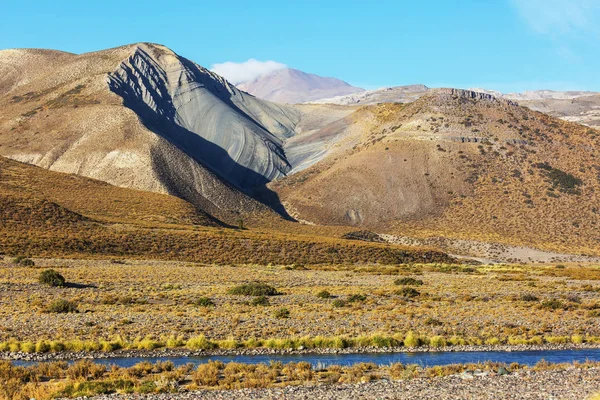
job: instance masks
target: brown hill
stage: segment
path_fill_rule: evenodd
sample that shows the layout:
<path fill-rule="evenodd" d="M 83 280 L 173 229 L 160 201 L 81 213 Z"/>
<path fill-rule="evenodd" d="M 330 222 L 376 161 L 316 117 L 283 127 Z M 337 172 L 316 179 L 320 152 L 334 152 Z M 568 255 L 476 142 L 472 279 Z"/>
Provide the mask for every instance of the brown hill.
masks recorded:
<path fill-rule="evenodd" d="M 598 253 L 600 213 L 599 201 L 600 179 L 600 164 L 597 160 L 600 132 L 520 107 L 516 103 L 480 93 L 440 88 L 407 105 L 387 104 L 366 107 L 358 111 L 368 127 L 349 138 L 322 161 L 303 171 L 270 184 L 293 213 L 308 221 L 342 225 L 352 224 L 420 236 L 437 235 L 532 245 L 568 251 Z"/>
<path fill-rule="evenodd" d="M 443 253 L 426 249 L 412 249 L 396 246 L 353 243 L 345 240 L 320 237 L 309 234 L 290 235 L 270 231 L 266 232 L 222 228 L 211 218 L 183 200 L 172 196 L 117 187 L 88 178 L 49 171 L 0 157 L 0 254 L 72 257 L 130 257 L 186 260 L 210 263 L 274 263 L 281 264 L 304 263 L 334 263 L 375 262 L 389 264 L 423 262 L 454 262 L 452 258 Z"/>
<path fill-rule="evenodd" d="M 46 226 L 51 227 L 65 226 L 78 227 L 91 226 L 91 223 L 110 223 L 114 222 L 138 225 L 153 224 L 179 224 L 213 226 L 219 225 L 215 220 L 189 203 L 177 197 L 161 194 L 117 187 L 103 182 L 71 174 L 58 173 L 0 157 L 0 194 L 2 202 L 0 223 L 7 225 L 14 223 L 22 224 L 23 228 Z"/>

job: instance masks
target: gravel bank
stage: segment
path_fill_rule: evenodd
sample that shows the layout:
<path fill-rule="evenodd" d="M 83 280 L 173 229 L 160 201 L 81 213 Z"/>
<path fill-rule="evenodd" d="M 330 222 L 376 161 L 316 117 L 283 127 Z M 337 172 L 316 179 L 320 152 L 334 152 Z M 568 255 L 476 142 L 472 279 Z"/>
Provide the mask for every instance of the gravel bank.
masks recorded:
<path fill-rule="evenodd" d="M 440 400 L 473 399 L 522 399 L 529 400 L 546 399 L 583 400 L 600 390 L 600 370 L 596 368 L 586 369 L 570 368 L 566 370 L 550 371 L 525 371 L 503 376 L 493 375 L 482 376 L 462 375 L 429 379 L 423 378 L 406 381 L 379 381 L 370 383 L 289 387 L 281 389 L 249 389 L 230 391 L 201 391 L 177 394 L 121 396 L 117 395 L 97 396 L 95 400 L 128 399 L 161 400 L 172 399 L 241 400 L 270 399 L 301 400 L 316 399 L 323 400 L 388 399 L 433 399 Z"/>

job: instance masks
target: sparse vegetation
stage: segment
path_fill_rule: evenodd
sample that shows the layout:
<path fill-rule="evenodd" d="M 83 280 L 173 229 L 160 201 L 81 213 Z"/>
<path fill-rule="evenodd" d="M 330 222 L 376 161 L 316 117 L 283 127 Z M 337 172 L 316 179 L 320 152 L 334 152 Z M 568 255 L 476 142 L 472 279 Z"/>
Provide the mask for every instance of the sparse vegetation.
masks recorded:
<path fill-rule="evenodd" d="M 39 278 L 39 283 L 53 287 L 60 287 L 64 286 L 66 282 L 64 277 L 56 271 L 52 269 L 48 269 L 41 272 Z"/>
<path fill-rule="evenodd" d="M 420 292 L 415 289 L 411 287 L 403 287 L 397 290 L 396 290 L 395 294 L 401 296 L 409 298 L 413 298 L 419 296 Z"/>
<path fill-rule="evenodd" d="M 52 302 L 46 307 L 46 312 L 51 313 L 73 313 L 78 312 L 78 308 L 76 302 L 60 299 Z"/>
<path fill-rule="evenodd" d="M 213 307 L 216 305 L 215 304 L 210 298 L 206 297 L 200 297 L 194 301 L 194 305 L 204 307 Z"/>
<path fill-rule="evenodd" d="M 251 300 L 250 304 L 253 306 L 268 306 L 269 304 L 269 300 L 267 296 L 261 295 L 262 296 L 258 296 Z"/>
<path fill-rule="evenodd" d="M 289 318 L 290 314 L 290 311 L 286 308 L 278 308 L 274 313 L 274 317 L 277 318 L 281 319 L 284 318 Z"/>
<path fill-rule="evenodd" d="M 259 282 L 254 282 L 237 286 L 229 290 L 228 293 L 232 295 L 260 296 L 274 296 L 280 294 L 275 288 L 265 283 Z"/>
<path fill-rule="evenodd" d="M 395 286 L 396 285 L 402 285 L 419 286 L 423 285 L 423 281 L 419 279 L 417 279 L 410 277 L 402 277 L 404 278 L 399 278 L 394 281 Z"/>
<path fill-rule="evenodd" d="M 114 366 L 109 368 L 84 359 L 71 365 L 63 361 L 38 364 L 26 367 L 15 366 L 7 361 L 0 361 L 0 394 L 8 399 L 34 397 L 43 400 L 60 397 L 91 397 L 104 394 L 124 393 L 141 395 L 155 393 L 162 393 L 167 396 L 171 393 L 188 392 L 198 389 L 230 389 L 279 387 L 293 385 L 314 384 L 321 382 L 333 384 L 340 383 L 362 383 L 381 379 L 406 380 L 417 378 L 433 379 L 475 370 L 499 373 L 502 369 L 506 373 L 524 370 L 528 372 L 562 370 L 575 368 L 584 369 L 598 368 L 598 363 L 590 361 L 584 363 L 566 364 L 556 364 L 541 362 L 531 367 L 514 363 L 508 365 L 500 363 L 458 364 L 429 367 L 396 363 L 382 367 L 371 363 L 360 363 L 348 366 L 332 365 L 317 369 L 306 362 L 258 364 L 224 363 L 220 361 L 212 361 L 196 366 L 189 364 L 175 367 L 171 362 L 159 362 L 154 364 L 143 362 L 127 368 Z"/>

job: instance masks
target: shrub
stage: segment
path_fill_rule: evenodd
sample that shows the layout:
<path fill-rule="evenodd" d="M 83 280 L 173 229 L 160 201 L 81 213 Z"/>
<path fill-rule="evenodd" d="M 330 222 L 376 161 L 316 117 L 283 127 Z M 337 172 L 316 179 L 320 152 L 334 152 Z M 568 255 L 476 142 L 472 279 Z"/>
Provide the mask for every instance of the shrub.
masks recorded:
<path fill-rule="evenodd" d="M 409 277 L 405 277 L 403 278 L 399 278 L 394 281 L 395 286 L 396 285 L 402 285 L 411 286 L 409 285 L 415 286 L 419 286 L 423 285 L 423 281 L 421 280 Z"/>
<path fill-rule="evenodd" d="M 366 296 L 361 294 L 355 294 L 348 297 L 347 302 L 351 303 L 354 302 L 361 302 L 366 300 Z"/>
<path fill-rule="evenodd" d="M 531 302 L 532 301 L 538 301 L 538 297 L 532 294 L 522 294 L 520 298 L 523 301 Z"/>
<path fill-rule="evenodd" d="M 286 308 L 280 308 L 274 312 L 274 317 L 277 318 L 283 319 L 284 318 L 288 318 L 290 315 L 290 311 Z"/>
<path fill-rule="evenodd" d="M 30 267 L 31 266 L 35 266 L 35 262 L 32 260 L 22 255 L 19 255 L 13 259 L 13 263 L 18 265 Z"/>
<path fill-rule="evenodd" d="M 402 287 L 402 288 L 396 291 L 395 293 L 400 296 L 411 298 L 416 297 L 420 295 L 420 292 L 415 289 L 411 287 Z"/>
<path fill-rule="evenodd" d="M 439 348 L 440 347 L 445 347 L 447 344 L 445 339 L 441 336 L 434 336 L 430 338 L 429 343 L 430 346 L 433 347 Z"/>
<path fill-rule="evenodd" d="M 249 303 L 253 306 L 268 306 L 269 304 L 269 298 L 263 295 L 261 296 L 256 297 Z"/>
<path fill-rule="evenodd" d="M 211 307 L 215 306 L 215 304 L 210 298 L 206 297 L 200 297 L 194 301 L 194 305 L 204 307 Z"/>
<path fill-rule="evenodd" d="M 327 299 L 331 298 L 332 296 L 329 291 L 324 290 L 320 292 L 317 295 L 318 298 Z"/>
<path fill-rule="evenodd" d="M 196 385 L 209 386 L 218 386 L 219 376 L 220 370 L 222 366 L 222 363 L 210 361 L 205 364 L 200 364 L 195 371 L 191 375 L 192 380 Z"/>
<path fill-rule="evenodd" d="M 259 282 L 254 282 L 237 286 L 229 290 L 227 294 L 236 295 L 259 296 L 272 296 L 280 294 L 275 288 L 265 283 Z"/>
<path fill-rule="evenodd" d="M 583 336 L 579 335 L 572 335 L 571 340 L 572 343 L 575 344 L 581 344 L 585 341 L 584 340 Z"/>
<path fill-rule="evenodd" d="M 345 301 L 341 299 L 337 299 L 333 301 L 332 306 L 338 308 L 347 306 L 346 305 L 346 301 Z"/>
<path fill-rule="evenodd" d="M 74 302 L 62 299 L 54 301 L 48 305 L 45 312 L 52 313 L 74 313 L 78 312 L 77 306 Z"/>
<path fill-rule="evenodd" d="M 500 340 L 498 338 L 494 337 L 493 337 L 486 340 L 485 343 L 492 346 L 500 344 Z"/>
<path fill-rule="evenodd" d="M 554 310 L 560 309 L 564 309 L 565 308 L 564 304 L 560 301 L 556 299 L 549 299 L 551 300 L 546 300 L 542 301 L 541 306 L 543 308 Z"/>
<path fill-rule="evenodd" d="M 56 271 L 52 269 L 48 269 L 41 272 L 39 278 L 39 283 L 47 285 L 53 287 L 61 287 L 65 285 L 65 278 L 61 274 Z"/>
<path fill-rule="evenodd" d="M 429 317 L 423 322 L 427 325 L 432 326 L 442 326 L 443 324 L 444 323 L 439 320 L 431 317 Z"/>
<path fill-rule="evenodd" d="M 210 341 L 203 335 L 193 337 L 187 340 L 186 345 L 186 347 L 193 350 L 206 349 L 210 349 L 214 348 L 214 344 Z"/>
<path fill-rule="evenodd" d="M 412 332 L 408 332 L 403 342 L 405 346 L 410 348 L 414 347 L 418 347 L 421 343 L 421 342 L 420 338 L 411 331 Z"/>

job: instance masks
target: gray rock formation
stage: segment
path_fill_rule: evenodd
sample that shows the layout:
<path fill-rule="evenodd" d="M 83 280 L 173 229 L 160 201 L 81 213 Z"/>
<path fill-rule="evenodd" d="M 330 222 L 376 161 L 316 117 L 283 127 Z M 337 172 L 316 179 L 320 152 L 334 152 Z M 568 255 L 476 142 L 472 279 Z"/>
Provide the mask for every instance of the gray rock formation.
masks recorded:
<path fill-rule="evenodd" d="M 261 185 L 287 173 L 291 168 L 285 157 L 282 146 L 282 139 L 293 134 L 292 126 L 298 115 L 293 110 L 261 101 L 238 90 L 221 77 L 171 52 L 156 46 L 139 45 L 133 54 L 120 64 L 116 71 L 108 74 L 108 83 L 112 91 L 123 97 L 124 105 L 136 112 L 147 127 L 175 145 L 195 160 L 205 165 L 232 184 L 244 190 Z"/>

